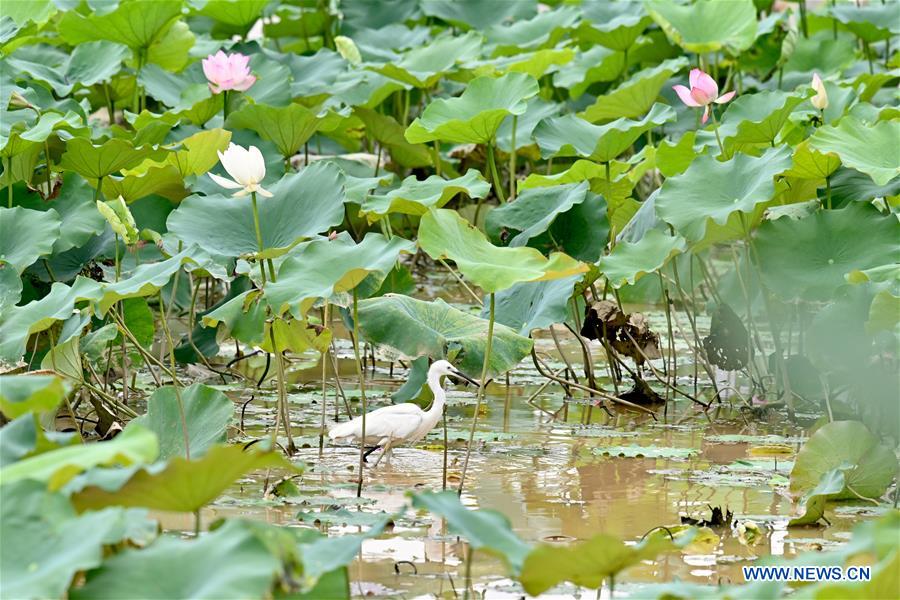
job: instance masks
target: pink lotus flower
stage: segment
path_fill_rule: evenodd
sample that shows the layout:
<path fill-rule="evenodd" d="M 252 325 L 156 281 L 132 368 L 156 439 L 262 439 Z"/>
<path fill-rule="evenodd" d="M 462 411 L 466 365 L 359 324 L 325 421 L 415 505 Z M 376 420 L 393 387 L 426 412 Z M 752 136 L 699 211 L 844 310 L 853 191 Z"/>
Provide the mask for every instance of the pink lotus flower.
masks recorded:
<path fill-rule="evenodd" d="M 210 55 L 202 61 L 203 71 L 209 82 L 210 90 L 216 94 L 229 90 L 246 91 L 255 83 L 256 79 L 251 73 L 249 67 L 249 61 L 250 57 L 239 53 L 226 54 L 220 50 L 214 55 Z"/>
<path fill-rule="evenodd" d="M 734 91 L 718 96 L 718 86 L 715 80 L 703 71 L 695 68 L 691 70 L 689 78 L 690 84 L 690 89 L 682 85 L 674 85 L 674 89 L 684 104 L 691 107 L 704 107 L 702 123 L 706 123 L 709 117 L 711 103 L 724 104 L 731 100 L 736 95 Z"/>

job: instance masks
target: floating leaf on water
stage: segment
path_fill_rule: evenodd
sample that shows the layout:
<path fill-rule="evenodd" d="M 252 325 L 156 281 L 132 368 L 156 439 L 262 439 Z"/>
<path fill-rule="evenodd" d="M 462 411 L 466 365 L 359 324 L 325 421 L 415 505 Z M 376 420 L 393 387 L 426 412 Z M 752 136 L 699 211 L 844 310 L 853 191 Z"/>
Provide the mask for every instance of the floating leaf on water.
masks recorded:
<path fill-rule="evenodd" d="M 629 446 L 617 446 L 597 447 L 592 449 L 593 454 L 611 457 L 640 458 L 688 458 L 698 454 L 698 450 L 690 448 L 667 447 L 661 446 L 648 446 L 633 445 Z"/>

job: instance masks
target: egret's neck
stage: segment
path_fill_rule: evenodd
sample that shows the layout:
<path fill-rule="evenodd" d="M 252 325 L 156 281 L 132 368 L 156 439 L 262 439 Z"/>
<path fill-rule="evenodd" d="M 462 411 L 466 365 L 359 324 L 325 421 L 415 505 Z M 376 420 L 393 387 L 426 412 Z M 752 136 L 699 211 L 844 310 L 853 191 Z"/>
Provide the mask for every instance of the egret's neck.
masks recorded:
<path fill-rule="evenodd" d="M 445 402 L 445 392 L 441 384 L 440 378 L 440 374 L 433 373 L 429 372 L 427 380 L 428 385 L 432 392 L 434 397 L 434 400 L 431 407 L 427 412 L 432 414 L 435 413 L 442 413 Z"/>

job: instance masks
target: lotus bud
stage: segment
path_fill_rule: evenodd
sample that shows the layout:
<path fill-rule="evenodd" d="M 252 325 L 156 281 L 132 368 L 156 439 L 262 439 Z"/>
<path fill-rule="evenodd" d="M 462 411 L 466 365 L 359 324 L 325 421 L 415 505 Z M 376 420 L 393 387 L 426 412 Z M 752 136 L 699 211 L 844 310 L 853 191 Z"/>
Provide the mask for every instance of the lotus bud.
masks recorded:
<path fill-rule="evenodd" d="M 362 63 L 362 57 L 355 43 L 351 38 L 344 36 L 336 36 L 334 39 L 335 46 L 340 55 L 352 65 L 356 66 Z"/>
<path fill-rule="evenodd" d="M 811 100 L 812 105 L 819 110 L 825 110 L 829 104 L 827 93 L 823 82 L 817 73 L 814 73 L 812 78 L 811 87 L 817 93 Z"/>

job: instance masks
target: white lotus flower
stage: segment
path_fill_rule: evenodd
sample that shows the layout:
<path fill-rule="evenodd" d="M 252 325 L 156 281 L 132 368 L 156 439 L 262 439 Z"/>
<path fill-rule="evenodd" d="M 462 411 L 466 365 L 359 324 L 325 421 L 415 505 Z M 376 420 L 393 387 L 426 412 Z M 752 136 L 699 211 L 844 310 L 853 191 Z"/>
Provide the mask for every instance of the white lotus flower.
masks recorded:
<path fill-rule="evenodd" d="M 255 191 L 265 197 L 272 197 L 272 193 L 262 188 L 260 184 L 266 173 L 264 158 L 257 147 L 251 145 L 247 150 L 231 142 L 225 153 L 217 152 L 222 165 L 233 180 L 209 173 L 210 178 L 221 187 L 228 189 L 239 189 L 233 196 L 238 197 L 244 196 Z"/>

